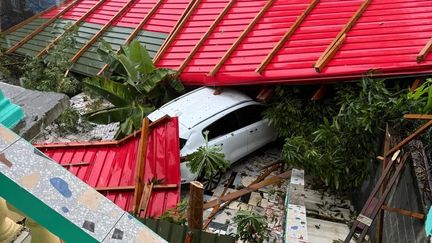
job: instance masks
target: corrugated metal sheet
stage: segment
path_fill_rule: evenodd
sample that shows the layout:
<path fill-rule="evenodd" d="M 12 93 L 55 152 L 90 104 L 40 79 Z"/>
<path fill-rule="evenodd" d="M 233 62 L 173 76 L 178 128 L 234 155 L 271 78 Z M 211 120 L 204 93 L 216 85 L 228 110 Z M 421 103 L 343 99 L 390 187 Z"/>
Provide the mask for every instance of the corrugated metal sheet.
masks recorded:
<path fill-rule="evenodd" d="M 137 161 L 137 157 L 140 141 L 139 133 L 138 133 L 119 142 L 102 142 L 34 145 L 51 158 L 64 166 L 72 173 L 94 188 L 121 187 L 129 187 L 135 185 L 135 174 Z M 143 179 L 145 183 L 156 179 L 164 181 L 164 184 L 176 184 L 178 188 L 157 189 L 153 190 L 147 211 L 146 217 L 157 217 L 167 210 L 176 206 L 179 200 L 180 194 L 180 163 L 178 129 L 178 118 L 172 118 L 153 127 L 149 135 Z M 105 196 L 122 208 L 127 211 L 133 210 L 134 194 L 133 190 L 112 190 L 103 192 Z"/>
<path fill-rule="evenodd" d="M 5 97 L 1 89 L 0 90 L 0 123 L 7 127 L 8 128 L 12 128 L 16 126 L 24 117 L 24 113 L 22 108 L 19 106 L 12 103 L 9 99 Z"/>
<path fill-rule="evenodd" d="M 186 243 L 185 239 L 189 231 L 192 235 L 192 239 L 189 243 L 232 243 L 236 242 L 234 237 L 228 235 L 224 235 L 214 234 L 195 229 L 191 229 L 186 226 L 179 225 L 168 222 L 167 221 L 151 219 L 138 219 L 159 235 L 164 239 L 171 243 Z"/>
<path fill-rule="evenodd" d="M 401 1 L 380 0 L 371 2 L 364 13 L 347 34 L 347 38 L 326 67 L 319 73 L 312 67 L 315 63 L 362 4 L 364 0 L 338 0 L 320 1 L 306 17 L 295 32 L 276 54 L 261 74 L 255 71 L 277 43 L 312 1 L 308 0 L 285 1 L 275 0 L 271 6 L 257 22 L 214 76 L 208 74 L 233 44 L 243 31 L 268 1 L 262 0 L 238 0 L 217 25 L 183 70 L 180 77 L 185 84 L 224 85 L 279 83 L 316 83 L 325 80 L 334 81 L 338 79 L 358 78 L 370 69 L 377 69 L 386 75 L 431 73 L 432 55 L 428 55 L 425 61 L 419 64 L 416 61 L 416 56 L 432 36 L 432 12 L 427 10 L 432 8 L 432 2 L 423 0 Z M 226 0 L 215 1 L 203 0 L 198 6 L 157 64 L 160 66 L 178 69 L 187 58 L 194 47 L 207 31 L 230 1 Z"/>

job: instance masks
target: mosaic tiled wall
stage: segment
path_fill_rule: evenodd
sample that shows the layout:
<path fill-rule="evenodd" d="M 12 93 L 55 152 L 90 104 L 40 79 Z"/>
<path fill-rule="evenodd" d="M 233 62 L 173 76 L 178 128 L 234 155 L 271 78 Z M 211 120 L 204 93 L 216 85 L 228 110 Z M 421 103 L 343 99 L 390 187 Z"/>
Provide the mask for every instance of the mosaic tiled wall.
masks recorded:
<path fill-rule="evenodd" d="M 285 232 L 285 242 L 295 242 L 304 243 L 308 242 L 308 238 L 306 216 L 306 210 L 304 202 L 305 201 L 304 186 L 304 170 L 293 169 L 289 186 L 287 190 L 286 203 L 286 209 Z"/>
<path fill-rule="evenodd" d="M 86 184 L 71 174 L 65 169 L 50 159 L 26 141 L 6 128 L 0 125 L 0 196 L 4 198 L 12 205 L 67 242 L 165 242 L 164 240 L 144 225 Z"/>

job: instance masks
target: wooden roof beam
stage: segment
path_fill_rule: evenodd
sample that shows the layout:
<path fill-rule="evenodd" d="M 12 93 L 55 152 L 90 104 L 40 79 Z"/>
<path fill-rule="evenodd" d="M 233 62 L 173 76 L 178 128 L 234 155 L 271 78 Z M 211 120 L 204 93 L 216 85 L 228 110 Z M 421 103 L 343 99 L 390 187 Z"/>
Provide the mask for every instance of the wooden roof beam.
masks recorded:
<path fill-rule="evenodd" d="M 43 56 L 48 53 L 48 51 L 56 45 L 66 33 L 70 31 L 74 28 L 79 25 L 97 9 L 107 0 L 100 0 L 91 8 L 83 15 L 69 27 L 61 34 L 54 39 L 47 47 L 40 51 L 37 55 L 39 58 Z"/>
<path fill-rule="evenodd" d="M 312 0 L 308 6 L 296 20 L 290 28 L 273 48 L 271 51 L 261 63 L 255 71 L 255 72 L 260 73 L 266 68 L 273 58 L 279 51 L 287 41 L 291 38 L 302 23 L 309 14 L 315 7 L 319 2 L 319 0 Z"/>
<path fill-rule="evenodd" d="M 240 44 L 248 35 L 262 17 L 268 10 L 271 7 L 275 0 L 268 0 L 266 4 L 264 6 L 249 24 L 246 28 L 236 40 L 232 45 L 225 53 L 224 55 L 208 74 L 208 76 L 215 76 L 216 74 L 223 65 L 237 48 Z"/>
<path fill-rule="evenodd" d="M 177 72 L 179 74 L 183 71 L 192 59 L 193 57 L 199 49 L 204 43 L 210 35 L 219 24 L 228 12 L 236 2 L 236 0 L 230 0 L 223 10 L 214 21 L 212 24 L 206 32 L 200 39 L 198 42 L 190 52 L 186 58 L 182 63 L 178 69 Z"/>
<path fill-rule="evenodd" d="M 102 36 L 111 26 L 118 18 L 122 16 L 125 12 L 134 2 L 134 0 L 129 0 L 109 21 L 81 48 L 70 60 L 71 63 L 76 63 L 81 56 Z"/>
<path fill-rule="evenodd" d="M 131 34 L 128 37 L 125 41 L 124 44 L 125 45 L 129 44 L 138 34 L 142 29 L 144 26 L 162 4 L 163 2 L 163 0 L 159 0 L 146 15 L 141 21 Z M 101 75 L 109 66 L 108 64 L 104 64 L 104 65 L 100 70 L 97 75 Z M 116 53 L 118 54 L 120 52 L 120 48 Z"/>
<path fill-rule="evenodd" d="M 165 42 L 162 45 L 162 46 L 156 54 L 153 59 L 153 62 L 156 64 L 161 58 L 165 52 L 171 45 L 171 44 L 180 32 L 181 30 L 188 21 L 191 16 L 196 9 L 199 5 L 201 1 L 202 0 L 192 0 L 189 4 L 186 10 L 183 14 L 184 14 L 179 21 L 180 21 L 169 35 Z M 189 5 L 192 4 L 191 6 Z"/>
<path fill-rule="evenodd" d="M 63 15 L 82 0 L 75 0 L 72 2 L 59 12 L 53 17 L 44 23 L 34 31 L 21 40 L 13 46 L 6 51 L 7 54 L 13 53 L 23 45 L 34 37 L 41 32 L 47 27 L 56 21 L 59 17 Z"/>
<path fill-rule="evenodd" d="M 419 63 L 423 62 L 427 55 L 428 55 L 432 48 L 432 38 L 431 38 L 419 53 L 420 54 L 418 54 L 416 59 L 417 63 Z"/>
<path fill-rule="evenodd" d="M 321 72 L 325 66 L 329 63 L 340 47 L 343 43 L 346 38 L 347 34 L 352 28 L 355 24 L 356 22 L 362 15 L 370 4 L 372 0 L 365 0 L 360 6 L 359 8 L 344 27 L 338 34 L 336 37 L 316 62 L 313 67 L 314 67 L 317 72 Z"/>

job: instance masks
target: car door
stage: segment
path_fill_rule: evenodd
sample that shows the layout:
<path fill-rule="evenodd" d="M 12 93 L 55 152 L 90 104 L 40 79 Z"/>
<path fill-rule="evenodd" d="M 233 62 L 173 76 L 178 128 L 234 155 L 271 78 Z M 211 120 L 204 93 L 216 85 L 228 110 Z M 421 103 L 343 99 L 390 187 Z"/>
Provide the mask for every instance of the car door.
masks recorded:
<path fill-rule="evenodd" d="M 269 132 L 269 128 L 268 123 L 264 120 L 262 114 L 264 109 L 263 105 L 253 104 L 244 107 L 236 111 L 240 126 L 247 131 L 248 154 L 258 149 L 269 142 L 273 137 Z"/>
<path fill-rule="evenodd" d="M 247 131 L 243 129 L 240 129 L 236 114 L 232 112 L 223 116 L 210 124 L 210 125 L 203 129 L 203 132 L 207 131 L 209 132 L 208 137 L 210 146 L 221 146 L 227 160 L 234 162 L 243 157 L 247 152 Z"/>

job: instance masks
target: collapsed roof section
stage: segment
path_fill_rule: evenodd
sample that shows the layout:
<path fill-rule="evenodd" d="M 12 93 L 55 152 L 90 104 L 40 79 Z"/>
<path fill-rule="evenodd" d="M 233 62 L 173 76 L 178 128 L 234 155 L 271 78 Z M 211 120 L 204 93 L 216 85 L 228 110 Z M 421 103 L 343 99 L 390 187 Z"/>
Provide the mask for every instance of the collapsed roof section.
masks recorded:
<path fill-rule="evenodd" d="M 140 204 L 137 212 L 142 217 L 158 217 L 168 210 L 176 206 L 180 198 L 180 156 L 177 118 L 171 118 L 155 122 L 150 128 L 147 139 L 142 136 L 142 130 L 119 141 L 80 143 L 39 144 L 35 146 L 48 156 L 66 168 L 73 174 L 97 190 L 124 210 L 129 212 L 134 211 L 137 203 L 141 204 L 142 195 L 146 194 L 138 191 L 137 177 L 144 184 L 154 184 L 147 201 L 147 206 L 144 211 Z M 140 155 L 146 153 L 141 157 Z"/>
<path fill-rule="evenodd" d="M 77 46 L 68 52 L 71 62 L 74 63 L 72 71 L 88 75 L 95 75 L 100 72 L 102 68 L 107 68 L 96 52 L 102 38 L 111 44 L 114 50 L 119 50 L 120 45 L 128 43 L 134 39 L 139 40 L 149 51 L 150 55 L 154 56 L 188 6 L 188 0 L 72 0 L 60 6 L 52 8 L 20 24 L 5 32 L 5 41 L 0 42 L 1 47 L 6 49 L 9 53 L 13 52 L 33 56 L 43 57 L 59 40 L 64 35 L 63 28 L 71 28 L 78 27 L 77 34 Z"/>
<path fill-rule="evenodd" d="M 81 27 L 78 32 L 80 47 L 70 53 L 74 71 L 93 75 L 106 68 L 96 54 L 95 47 L 103 37 L 117 49 L 119 45 L 136 38 L 146 45 L 158 66 L 177 70 L 185 85 L 206 85 L 210 86 L 268 84 L 276 83 L 293 84 L 307 84 L 359 78 L 370 70 L 378 70 L 382 75 L 391 76 L 429 74 L 432 70 L 432 58 L 429 52 L 432 47 L 432 2 L 423 0 L 406 1 L 402 0 L 295 0 L 291 1 L 277 0 L 116 0 L 73 0 L 38 17 L 24 25 L 6 33 L 7 42 L 2 44 L 12 52 L 42 56 L 46 47 L 56 38 L 50 33 L 54 23 L 64 24 L 66 20 Z"/>
<path fill-rule="evenodd" d="M 405 1 L 383 0 L 378 1 L 364 0 L 297 0 L 293 1 L 273 0 L 257 0 L 253 1 L 233 0 L 223 0 L 217 1 L 204 0 L 196 2 L 168 43 L 156 57 L 157 65 L 178 70 L 186 84 L 227 85 L 281 83 L 289 84 L 298 83 L 315 83 L 337 79 L 358 78 L 371 69 L 376 69 L 386 75 L 432 73 L 432 55 L 427 55 L 431 45 L 432 13 L 432 2 L 420 0 Z"/>

